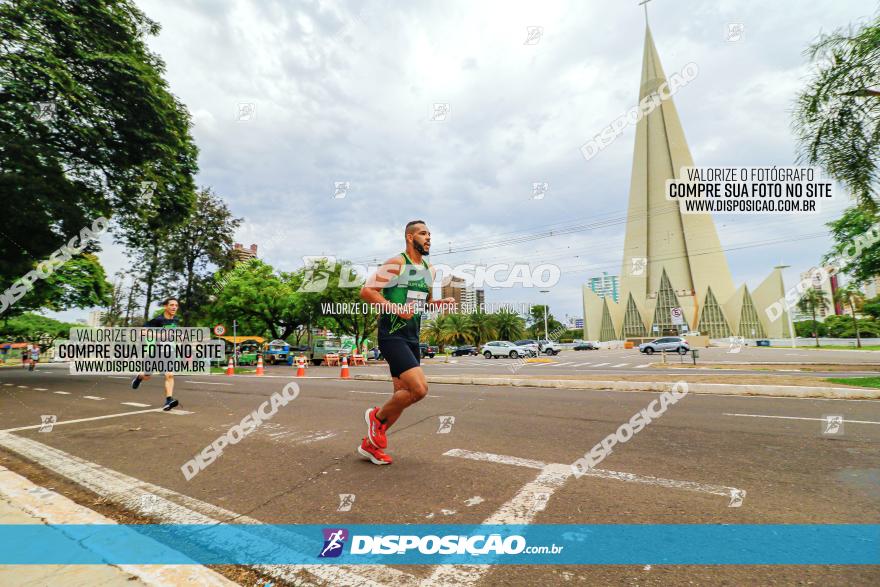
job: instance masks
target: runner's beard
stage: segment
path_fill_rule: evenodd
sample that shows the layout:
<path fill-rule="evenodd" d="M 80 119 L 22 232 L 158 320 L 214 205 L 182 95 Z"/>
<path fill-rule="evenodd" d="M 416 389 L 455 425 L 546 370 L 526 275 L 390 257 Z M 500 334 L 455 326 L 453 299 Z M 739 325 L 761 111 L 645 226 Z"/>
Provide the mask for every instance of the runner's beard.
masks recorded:
<path fill-rule="evenodd" d="M 417 252 L 421 255 L 425 255 L 425 256 L 429 255 L 429 251 L 425 249 L 425 247 L 419 243 L 414 241 L 414 247 Z"/>

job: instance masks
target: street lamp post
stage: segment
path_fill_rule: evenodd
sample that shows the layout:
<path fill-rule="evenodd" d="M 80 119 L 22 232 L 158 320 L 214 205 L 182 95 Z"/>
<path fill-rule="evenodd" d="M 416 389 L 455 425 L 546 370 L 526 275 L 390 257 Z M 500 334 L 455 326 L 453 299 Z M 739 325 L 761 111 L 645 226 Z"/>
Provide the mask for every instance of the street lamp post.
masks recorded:
<path fill-rule="evenodd" d="M 233 355 L 234 361 L 235 366 L 238 366 L 237 340 L 237 321 L 233 319 L 233 335 L 234 351 Z"/>
<path fill-rule="evenodd" d="M 545 341 L 549 342 L 549 338 L 547 318 L 547 305 L 545 302 L 544 307 L 544 315 L 545 337 Z M 540 293 L 549 293 L 549 290 L 540 290 Z"/>

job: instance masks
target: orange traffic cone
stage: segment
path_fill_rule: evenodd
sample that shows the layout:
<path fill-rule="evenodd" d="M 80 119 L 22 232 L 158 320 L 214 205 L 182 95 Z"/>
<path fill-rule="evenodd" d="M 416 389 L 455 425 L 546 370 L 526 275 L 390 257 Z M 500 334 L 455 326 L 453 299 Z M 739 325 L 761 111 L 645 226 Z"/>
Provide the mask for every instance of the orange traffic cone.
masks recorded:
<path fill-rule="evenodd" d="M 260 376 L 264 375 L 264 369 L 262 355 L 258 355 L 257 365 L 256 370 L 256 376 Z"/>
<path fill-rule="evenodd" d="M 225 374 L 228 376 L 234 375 L 234 371 L 233 360 L 230 356 L 227 368 Z"/>
<path fill-rule="evenodd" d="M 304 361 L 302 356 L 300 356 L 297 360 L 297 368 L 296 377 L 304 377 L 305 375 Z"/>
<path fill-rule="evenodd" d="M 350 378 L 349 371 L 347 356 L 345 354 L 342 358 L 342 364 L 340 377 L 344 379 Z"/>

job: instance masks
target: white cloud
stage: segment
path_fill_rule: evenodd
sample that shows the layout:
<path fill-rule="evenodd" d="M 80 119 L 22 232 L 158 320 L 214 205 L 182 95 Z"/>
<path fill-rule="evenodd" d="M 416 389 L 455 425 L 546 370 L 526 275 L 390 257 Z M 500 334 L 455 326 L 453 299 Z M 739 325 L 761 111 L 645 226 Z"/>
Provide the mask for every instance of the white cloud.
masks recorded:
<path fill-rule="evenodd" d="M 361 3 L 253 1 L 232 2 L 141 0 L 138 5 L 164 28 L 150 44 L 167 63 L 169 84 L 193 114 L 200 159 L 199 184 L 212 186 L 245 221 L 236 239 L 259 244 L 261 256 L 281 270 L 297 268 L 302 256 L 323 253 L 362 260 L 387 257 L 401 249 L 403 224 L 417 216 L 429 221 L 437 254 L 458 243 L 549 224 L 626 214 L 634 128 L 589 163 L 582 158 L 577 148 L 637 100 L 644 32 L 642 10 L 629 3 L 398 2 L 380 0 Z M 693 60 L 700 65 L 700 76 L 674 97 L 697 165 L 792 165 L 795 145 L 788 124 L 792 102 L 806 74 L 803 50 L 819 31 L 843 26 L 866 15 L 865 2 L 824 0 L 813 4 L 752 2 L 649 5 L 651 27 L 667 75 Z M 618 274 L 623 236 L 620 226 L 465 254 L 437 256 L 436 262 L 507 259 L 552 260 L 572 270 L 548 297 L 555 314 L 581 315 L 580 283 L 604 270 Z M 764 238 L 779 219 L 754 220 L 744 216 L 717 220 L 723 245 Z M 827 238 L 779 246 L 779 257 L 799 270 L 815 263 L 830 243 Z M 768 261 L 745 249 L 728 254 L 736 283 L 769 273 Z M 817 232 L 834 213 L 785 227 L 794 234 Z M 489 292 L 486 298 L 541 302 L 536 291 Z M 431 122 L 428 115 L 434 102 L 449 102 L 452 116 L 445 122 Z M 256 103 L 256 119 L 244 123 L 234 120 L 238 102 Z M 745 24 L 743 40 L 732 44 L 725 37 L 728 22 Z M 125 259 L 109 247 L 102 257 L 111 275 Z M 551 189 L 543 200 L 531 199 L 532 183 L 547 181 Z M 543 26 L 543 35 L 536 45 L 524 45 L 528 26 Z M 332 199 L 335 181 L 352 182 L 346 199 Z"/>

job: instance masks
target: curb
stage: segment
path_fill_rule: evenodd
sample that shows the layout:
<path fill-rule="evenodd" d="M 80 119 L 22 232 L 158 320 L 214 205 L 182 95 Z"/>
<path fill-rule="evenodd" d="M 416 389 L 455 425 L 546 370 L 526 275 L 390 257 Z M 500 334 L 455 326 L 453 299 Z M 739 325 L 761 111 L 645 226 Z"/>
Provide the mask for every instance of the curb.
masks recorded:
<path fill-rule="evenodd" d="M 674 382 L 648 382 L 535 379 L 503 377 L 443 376 L 427 376 L 428 383 L 526 387 L 634 392 L 634 391 L 652 391 L 656 392 L 671 391 Z M 700 383 L 688 383 L 689 392 L 701 394 L 811 398 L 846 399 L 880 399 L 880 389 L 767 385 L 747 385 Z M 366 374 L 359 374 L 352 377 L 357 380 L 390 381 L 390 375 Z"/>

